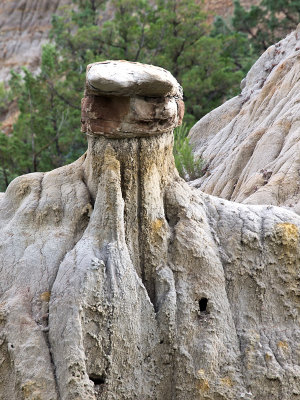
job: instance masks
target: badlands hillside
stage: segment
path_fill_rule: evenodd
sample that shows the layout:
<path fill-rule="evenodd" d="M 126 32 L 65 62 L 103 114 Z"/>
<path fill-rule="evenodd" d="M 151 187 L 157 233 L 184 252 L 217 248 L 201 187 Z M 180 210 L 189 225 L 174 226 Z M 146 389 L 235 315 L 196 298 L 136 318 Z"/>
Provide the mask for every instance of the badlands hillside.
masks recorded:
<path fill-rule="evenodd" d="M 51 24 L 51 15 L 58 12 L 60 6 L 70 3 L 70 0 L 2 0 L 0 6 L 0 62 L 1 66 L 0 73 L 0 81 L 7 80 L 10 70 L 21 66 L 26 66 L 33 70 L 38 67 L 40 60 L 40 52 L 41 46 L 46 40 Z"/>
<path fill-rule="evenodd" d="M 240 95 L 232 99 L 208 114 L 193 127 L 190 133 L 190 140 L 197 156 L 202 156 L 206 163 L 206 174 L 191 184 L 207 193 L 230 200 L 248 204 L 263 204 L 280 205 L 300 213 L 300 47 L 300 24 L 297 30 L 278 43 L 270 47 L 253 66 L 241 84 L 242 91 Z"/>

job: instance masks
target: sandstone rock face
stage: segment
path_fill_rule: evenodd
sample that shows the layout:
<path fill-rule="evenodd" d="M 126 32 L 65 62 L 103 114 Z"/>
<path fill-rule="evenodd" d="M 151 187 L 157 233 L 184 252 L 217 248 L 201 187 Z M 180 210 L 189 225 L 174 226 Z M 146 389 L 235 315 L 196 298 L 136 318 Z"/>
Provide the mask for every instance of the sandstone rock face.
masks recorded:
<path fill-rule="evenodd" d="M 174 100 L 176 105 L 168 128 L 161 130 L 161 117 L 144 120 L 144 132 L 134 126 L 130 136 L 121 124 L 118 111 L 110 115 L 117 134 L 108 133 L 105 121 L 102 130 L 84 122 L 83 129 L 88 135 L 88 152 L 74 163 L 47 173 L 35 173 L 16 178 L 0 199 L 0 400 L 38 399 L 53 400 L 145 399 L 170 400 L 300 399 L 299 304 L 299 239 L 300 217 L 292 212 L 273 206 L 247 206 L 212 197 L 188 186 L 177 174 L 172 156 L 173 126 L 180 122 L 182 111 L 178 97 L 152 98 L 155 115 L 163 113 L 161 105 Z M 83 115 L 87 97 L 95 96 L 94 103 L 102 104 L 104 98 L 123 109 L 124 97 L 127 102 L 125 118 L 142 115 L 147 97 L 132 96 L 105 96 L 100 91 L 91 95 L 88 87 L 83 104 Z M 101 120 L 101 106 L 92 116 Z"/>
<path fill-rule="evenodd" d="M 192 184 L 207 193 L 247 204 L 268 204 L 285 206 L 300 214 L 300 126 L 299 122 L 300 106 L 300 28 L 278 43 L 267 50 L 254 65 L 242 83 L 242 91 L 240 95 L 230 100 L 201 119 L 192 129 L 190 133 L 191 142 L 194 146 L 196 154 L 201 156 L 207 161 L 208 167 L 206 174 Z"/>

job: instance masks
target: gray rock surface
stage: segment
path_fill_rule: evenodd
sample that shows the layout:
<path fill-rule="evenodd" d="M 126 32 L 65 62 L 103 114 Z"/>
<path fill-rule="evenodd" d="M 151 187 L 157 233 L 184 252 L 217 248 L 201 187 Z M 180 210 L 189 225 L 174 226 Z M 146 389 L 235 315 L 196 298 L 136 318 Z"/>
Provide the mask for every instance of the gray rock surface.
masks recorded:
<path fill-rule="evenodd" d="M 300 217 L 295 213 L 273 206 L 247 206 L 212 197 L 192 188 L 177 175 L 172 154 L 173 137 L 171 124 L 168 131 L 160 132 L 160 119 L 146 122 L 144 135 L 135 130 L 128 139 L 127 132 L 119 130 L 116 137 L 88 130 L 88 151 L 79 160 L 72 164 L 47 173 L 35 173 L 16 178 L 0 199 L 0 400 L 39 399 L 55 400 L 140 399 L 175 400 L 300 399 L 299 304 L 299 239 Z M 181 121 L 177 115 L 179 108 L 174 110 L 173 120 Z M 123 97 L 114 97 L 114 105 L 122 101 Z M 153 130 L 147 135 L 149 124 Z"/>
<path fill-rule="evenodd" d="M 207 173 L 192 184 L 205 192 L 231 200 L 248 204 L 268 204 L 284 206 L 300 214 L 300 126 L 299 122 L 300 106 L 300 25 L 297 30 L 278 43 L 268 49 L 252 67 L 242 84 L 242 91 L 240 95 L 230 100 L 201 119 L 192 129 L 190 133 L 190 140 L 195 149 L 196 154 L 203 157 L 207 163 Z"/>

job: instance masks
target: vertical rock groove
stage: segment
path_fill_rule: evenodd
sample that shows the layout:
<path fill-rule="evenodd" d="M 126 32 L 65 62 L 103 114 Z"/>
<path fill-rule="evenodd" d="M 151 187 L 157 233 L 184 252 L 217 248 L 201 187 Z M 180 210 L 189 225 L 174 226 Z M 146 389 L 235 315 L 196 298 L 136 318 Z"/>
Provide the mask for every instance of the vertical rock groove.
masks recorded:
<path fill-rule="evenodd" d="M 144 263 L 143 244 L 143 231 L 142 226 L 143 222 L 143 218 L 142 195 L 142 184 L 141 161 L 141 141 L 138 141 L 137 154 L 137 211 L 138 234 L 138 255 L 139 265 L 138 267 L 141 274 L 141 279 L 145 284 L 145 267 Z M 149 296 L 153 305 L 153 300 L 150 295 L 148 290 Z"/>

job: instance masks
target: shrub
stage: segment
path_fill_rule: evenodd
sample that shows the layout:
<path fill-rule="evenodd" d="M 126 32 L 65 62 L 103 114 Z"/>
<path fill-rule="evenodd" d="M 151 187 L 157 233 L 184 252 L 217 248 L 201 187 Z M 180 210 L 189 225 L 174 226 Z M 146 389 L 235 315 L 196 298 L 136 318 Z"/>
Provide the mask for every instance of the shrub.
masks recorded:
<path fill-rule="evenodd" d="M 175 162 L 176 167 L 179 173 L 179 175 L 187 181 L 196 179 L 203 175 L 203 170 L 205 162 L 201 157 L 196 158 L 193 153 L 192 147 L 189 142 L 187 135 L 189 130 L 186 124 L 183 124 L 174 130 L 174 147 L 173 151 Z"/>

